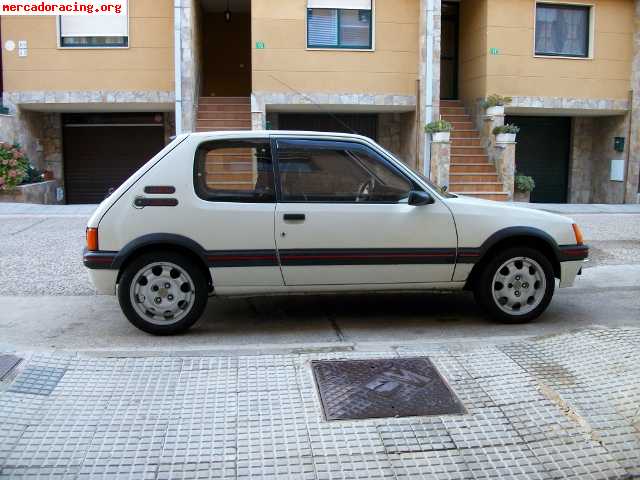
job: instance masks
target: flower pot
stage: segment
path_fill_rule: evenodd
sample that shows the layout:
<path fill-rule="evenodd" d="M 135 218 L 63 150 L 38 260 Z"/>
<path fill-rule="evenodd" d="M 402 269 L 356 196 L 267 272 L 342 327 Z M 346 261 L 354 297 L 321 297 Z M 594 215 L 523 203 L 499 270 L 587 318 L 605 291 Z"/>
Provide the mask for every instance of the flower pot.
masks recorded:
<path fill-rule="evenodd" d="M 530 203 L 530 198 L 531 192 L 528 191 L 526 192 L 515 190 L 514 195 L 514 201 L 517 202 Z"/>
<path fill-rule="evenodd" d="M 436 133 L 432 133 L 432 142 L 439 143 L 443 143 L 450 142 L 450 132 L 434 132 Z"/>
<path fill-rule="evenodd" d="M 496 106 L 492 107 L 488 107 L 486 110 L 486 115 L 489 116 L 504 116 L 505 113 L 504 106 Z"/>
<path fill-rule="evenodd" d="M 50 170 L 45 170 L 43 173 L 44 182 L 45 181 L 55 180 L 54 179 L 54 173 Z"/>
<path fill-rule="evenodd" d="M 505 133 L 501 133 L 496 135 L 496 143 L 514 143 L 516 140 L 516 134 Z"/>

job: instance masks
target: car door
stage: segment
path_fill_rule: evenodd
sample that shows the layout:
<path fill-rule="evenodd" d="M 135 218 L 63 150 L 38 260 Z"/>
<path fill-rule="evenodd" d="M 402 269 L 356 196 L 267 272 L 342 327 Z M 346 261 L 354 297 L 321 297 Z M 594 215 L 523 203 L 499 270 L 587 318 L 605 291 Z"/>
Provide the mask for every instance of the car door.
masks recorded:
<path fill-rule="evenodd" d="M 283 280 L 276 253 L 274 234 L 275 194 L 274 171 L 269 138 L 257 139 L 213 140 L 200 144 L 196 151 L 194 178 L 195 191 L 198 198 L 197 207 L 189 218 L 179 220 L 191 224 L 195 224 L 198 234 L 195 238 L 206 250 L 205 254 L 212 272 L 215 287 L 219 291 L 235 287 L 260 287 L 283 286 Z"/>
<path fill-rule="evenodd" d="M 457 239 L 452 214 L 437 197 L 433 204 L 416 207 L 408 204 L 410 191 L 420 188 L 381 152 L 357 141 L 322 140 L 276 137 L 273 144 L 277 150 L 277 184 L 279 195 L 276 211 L 276 242 L 285 284 L 289 286 L 316 285 L 414 284 L 451 281 L 454 267 Z"/>

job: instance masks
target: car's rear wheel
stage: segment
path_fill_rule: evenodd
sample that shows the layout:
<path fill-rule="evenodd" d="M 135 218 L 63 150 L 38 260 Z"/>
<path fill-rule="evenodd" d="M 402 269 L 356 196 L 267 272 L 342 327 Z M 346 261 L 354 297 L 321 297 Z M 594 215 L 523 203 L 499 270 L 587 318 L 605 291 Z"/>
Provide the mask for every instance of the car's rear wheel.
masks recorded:
<path fill-rule="evenodd" d="M 488 262 L 480 274 L 474 290 L 476 300 L 492 319 L 507 323 L 523 323 L 531 321 L 540 316 L 547 308 L 553 296 L 555 288 L 555 279 L 552 266 L 548 259 L 540 252 L 534 249 L 525 247 L 519 248 L 515 247 L 507 250 L 497 255 Z"/>
<path fill-rule="evenodd" d="M 169 335 L 182 332 L 190 328 L 202 315 L 208 299 L 208 287 L 204 273 L 189 257 L 173 252 L 149 252 L 136 259 L 127 266 L 120 279 L 118 290 L 119 303 L 124 313 L 132 324 L 145 332 L 157 335 Z"/>

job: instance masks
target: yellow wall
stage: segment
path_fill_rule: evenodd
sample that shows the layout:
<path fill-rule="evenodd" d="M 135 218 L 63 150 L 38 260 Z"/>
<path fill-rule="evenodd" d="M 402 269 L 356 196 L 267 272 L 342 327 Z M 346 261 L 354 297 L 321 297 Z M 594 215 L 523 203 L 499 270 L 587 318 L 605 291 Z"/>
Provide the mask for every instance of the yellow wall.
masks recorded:
<path fill-rule="evenodd" d="M 28 57 L 18 57 L 17 47 L 13 52 L 3 51 L 4 90 L 8 92 L 17 91 L 79 91 L 83 90 L 160 91 L 170 91 L 174 89 L 173 54 L 173 0 L 129 0 L 129 49 L 57 49 L 57 18 L 52 16 L 2 16 L 2 45 L 7 39 L 28 41 Z"/>
<path fill-rule="evenodd" d="M 533 57 L 535 15 L 534 0 L 481 0 L 487 4 L 486 32 L 474 30 L 476 41 L 461 45 L 461 58 L 477 56 L 476 47 L 471 47 L 473 53 L 463 52 L 470 45 L 482 45 L 486 61 L 486 85 L 479 81 L 473 82 L 473 88 L 462 89 L 469 95 L 474 94 L 469 99 L 478 97 L 477 93 L 484 90 L 484 94 L 498 93 L 502 95 L 589 98 L 627 99 L 630 88 L 630 82 L 633 41 L 633 0 L 581 0 L 581 3 L 594 5 L 592 12 L 595 19 L 595 29 L 592 59 L 570 59 Z M 467 0 L 462 2 L 462 10 L 477 10 L 476 0 Z M 499 55 L 488 55 L 489 48 L 499 48 Z M 466 71 L 482 72 L 480 65 Z"/>
<path fill-rule="evenodd" d="M 290 92 L 284 85 L 271 77 L 272 75 L 300 91 L 309 92 L 331 92 L 415 95 L 418 75 L 418 24 L 419 0 L 377 0 L 374 7 L 375 29 L 375 52 L 330 50 L 326 51 L 306 51 L 306 24 L 307 0 L 252 0 L 253 91 Z M 264 41 L 266 48 L 262 50 L 254 49 L 257 41 Z"/>
<path fill-rule="evenodd" d="M 487 43 L 486 39 L 487 19 L 487 0 L 466 0 L 461 5 L 460 11 L 459 60 L 459 94 L 462 99 L 473 99 L 485 96 L 486 89 L 487 61 Z"/>

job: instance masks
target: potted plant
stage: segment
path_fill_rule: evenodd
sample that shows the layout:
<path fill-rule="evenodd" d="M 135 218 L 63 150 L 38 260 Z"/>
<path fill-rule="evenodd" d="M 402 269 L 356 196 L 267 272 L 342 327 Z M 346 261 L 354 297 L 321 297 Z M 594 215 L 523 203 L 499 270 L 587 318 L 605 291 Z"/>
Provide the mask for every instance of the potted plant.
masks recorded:
<path fill-rule="evenodd" d="M 497 94 L 492 94 L 481 102 L 481 106 L 486 110 L 486 116 L 501 116 L 505 114 L 504 107 L 505 105 L 509 105 L 512 101 L 511 97 L 502 96 Z"/>
<path fill-rule="evenodd" d="M 27 174 L 29 164 L 24 154 L 18 145 L 11 145 L 4 142 L 0 142 L 0 192 L 11 190 L 22 183 L 23 179 Z"/>
<path fill-rule="evenodd" d="M 432 142 L 450 142 L 450 133 L 453 129 L 451 123 L 442 119 L 440 119 L 435 121 L 431 122 L 425 126 L 425 131 L 432 135 Z"/>
<path fill-rule="evenodd" d="M 498 126 L 493 129 L 493 133 L 496 137 L 496 143 L 511 143 L 515 142 L 517 133 L 519 133 L 520 129 L 518 126 L 511 124 L 507 124 L 502 126 Z"/>
<path fill-rule="evenodd" d="M 516 173 L 514 180 L 515 191 L 514 194 L 514 201 L 523 202 L 527 203 L 530 202 L 530 197 L 531 191 L 535 190 L 535 183 L 534 179 L 530 176 L 523 175 Z"/>

